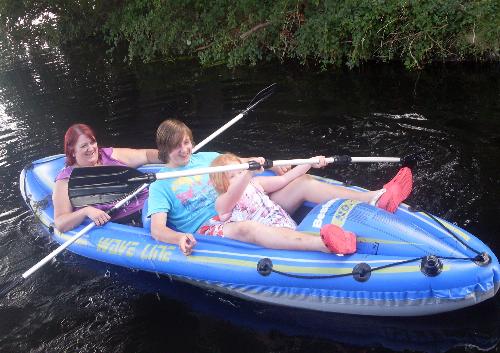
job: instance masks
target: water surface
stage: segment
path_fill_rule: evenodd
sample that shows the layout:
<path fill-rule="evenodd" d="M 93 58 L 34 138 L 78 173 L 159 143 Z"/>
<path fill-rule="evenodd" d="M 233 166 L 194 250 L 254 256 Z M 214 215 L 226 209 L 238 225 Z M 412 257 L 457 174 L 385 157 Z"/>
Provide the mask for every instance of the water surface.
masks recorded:
<path fill-rule="evenodd" d="M 26 48 L 4 57 L 0 70 L 0 177 L 2 203 L 0 207 L 0 275 L 3 281 L 19 276 L 56 246 L 42 230 L 21 199 L 18 179 L 20 170 L 34 159 L 63 152 L 62 141 L 65 130 L 72 123 L 83 122 L 95 127 L 100 145 L 123 147 L 154 147 L 154 130 L 164 118 L 175 116 L 187 121 L 199 142 L 242 110 L 259 90 L 273 82 L 279 83 L 279 90 L 252 113 L 211 142 L 204 150 L 231 151 L 245 156 L 260 155 L 273 159 L 305 158 L 316 155 L 401 156 L 419 150 L 425 150 L 425 159 L 415 171 L 415 189 L 408 203 L 451 221 L 479 236 L 496 254 L 500 254 L 499 190 L 500 100 L 499 65 L 482 66 L 450 65 L 431 68 L 423 72 L 408 72 L 397 66 L 370 66 L 357 70 L 317 74 L 275 64 L 267 67 L 231 70 L 221 67 L 201 69 L 194 63 L 163 64 L 159 63 L 131 67 L 106 60 L 98 46 L 64 51 L 52 48 Z M 6 297 L 0 299 L 0 351 L 163 352 L 320 352 L 324 351 L 355 352 L 407 351 L 412 352 L 470 352 L 498 349 L 500 306 L 499 297 L 470 309 L 429 318 L 399 319 L 358 317 L 279 308 L 240 300 L 147 274 L 98 263 L 66 252 Z M 325 168 L 314 173 L 370 188 L 378 188 L 396 172 L 397 166 L 383 164 Z"/>

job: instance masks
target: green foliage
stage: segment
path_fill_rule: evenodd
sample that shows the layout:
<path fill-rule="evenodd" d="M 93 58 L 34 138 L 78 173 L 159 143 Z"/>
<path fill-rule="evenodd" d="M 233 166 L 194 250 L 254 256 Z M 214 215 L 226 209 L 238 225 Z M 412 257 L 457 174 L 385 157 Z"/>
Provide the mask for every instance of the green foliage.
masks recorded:
<path fill-rule="evenodd" d="M 304 65 L 318 65 L 323 69 L 344 64 L 352 68 L 368 61 L 402 61 L 409 68 L 420 68 L 431 62 L 442 61 L 499 59 L 500 7 L 498 0 L 307 0 L 300 1 L 280 0 L 131 0 L 72 0 L 0 0 L 0 19 L 4 25 L 1 33 L 10 38 L 42 37 L 46 40 L 71 43 L 91 37 L 105 40 L 111 49 L 125 47 L 128 51 L 127 59 L 131 61 L 174 60 L 184 57 L 197 57 L 203 65 L 225 64 L 231 67 L 242 65 L 255 65 L 263 61 L 278 60 L 282 62 L 294 61 Z M 33 25 L 33 20 L 45 16 L 47 20 L 43 24 Z"/>

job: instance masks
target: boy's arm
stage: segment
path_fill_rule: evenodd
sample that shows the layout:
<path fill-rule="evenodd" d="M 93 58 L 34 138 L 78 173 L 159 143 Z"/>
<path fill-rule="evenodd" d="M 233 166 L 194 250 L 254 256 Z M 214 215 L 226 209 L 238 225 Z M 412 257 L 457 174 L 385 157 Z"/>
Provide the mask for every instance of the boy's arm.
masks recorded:
<path fill-rule="evenodd" d="M 196 240 L 192 234 L 179 232 L 173 230 L 166 226 L 167 218 L 167 213 L 161 212 L 151 215 L 151 233 L 154 238 L 159 241 L 172 244 L 178 245 L 183 253 L 188 256 L 191 253 L 193 248 L 196 244 Z"/>

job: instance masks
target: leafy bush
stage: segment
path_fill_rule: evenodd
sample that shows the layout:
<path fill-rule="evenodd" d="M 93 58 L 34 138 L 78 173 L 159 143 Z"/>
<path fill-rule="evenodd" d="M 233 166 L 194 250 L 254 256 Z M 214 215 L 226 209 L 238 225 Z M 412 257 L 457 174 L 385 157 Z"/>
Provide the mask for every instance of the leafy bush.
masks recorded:
<path fill-rule="evenodd" d="M 498 0 L 311 0 L 297 1 L 277 0 L 273 1 L 239 0 L 132 0 L 122 1 L 116 0 L 72 1 L 0 0 L 0 15 L 4 25 L 2 32 L 7 36 L 20 38 L 32 36 L 42 36 L 54 42 L 71 43 L 91 37 L 105 40 L 111 49 L 126 46 L 128 61 L 174 60 L 197 57 L 203 65 L 227 64 L 230 68 L 239 65 L 255 65 L 263 61 L 297 62 L 303 65 L 318 65 L 323 69 L 345 64 L 351 68 L 368 61 L 402 61 L 409 68 L 420 68 L 433 61 L 498 60 L 500 41 L 500 6 Z M 31 21 L 49 13 L 54 15 L 42 25 L 34 26 Z"/>

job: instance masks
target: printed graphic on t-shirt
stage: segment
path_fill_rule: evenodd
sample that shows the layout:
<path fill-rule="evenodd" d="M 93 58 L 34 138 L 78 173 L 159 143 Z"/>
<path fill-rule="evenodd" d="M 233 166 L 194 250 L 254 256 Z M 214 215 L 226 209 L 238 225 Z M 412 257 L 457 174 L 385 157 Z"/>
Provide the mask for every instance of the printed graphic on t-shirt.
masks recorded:
<path fill-rule="evenodd" d="M 210 181 L 208 176 L 196 175 L 198 176 L 184 177 L 179 178 L 172 183 L 171 189 L 175 196 L 182 204 L 185 209 L 191 212 L 192 211 L 212 205 L 217 197 L 217 194 Z"/>

